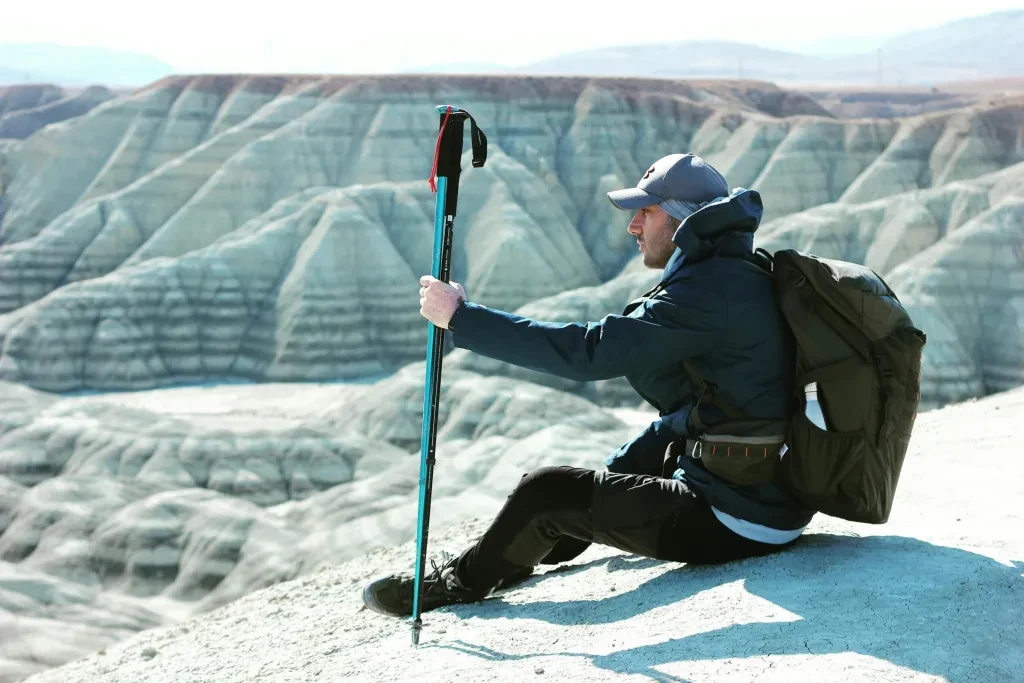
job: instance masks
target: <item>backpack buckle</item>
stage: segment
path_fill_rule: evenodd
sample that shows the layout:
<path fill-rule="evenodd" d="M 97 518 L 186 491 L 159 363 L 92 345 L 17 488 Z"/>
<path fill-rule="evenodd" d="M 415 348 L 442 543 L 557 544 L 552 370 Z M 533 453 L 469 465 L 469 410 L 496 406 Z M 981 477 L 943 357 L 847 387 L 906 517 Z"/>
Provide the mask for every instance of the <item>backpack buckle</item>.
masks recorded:
<path fill-rule="evenodd" d="M 700 445 L 700 440 L 687 439 L 687 446 L 692 442 L 692 446 L 690 449 L 689 457 L 693 459 L 697 460 L 701 458 Z"/>

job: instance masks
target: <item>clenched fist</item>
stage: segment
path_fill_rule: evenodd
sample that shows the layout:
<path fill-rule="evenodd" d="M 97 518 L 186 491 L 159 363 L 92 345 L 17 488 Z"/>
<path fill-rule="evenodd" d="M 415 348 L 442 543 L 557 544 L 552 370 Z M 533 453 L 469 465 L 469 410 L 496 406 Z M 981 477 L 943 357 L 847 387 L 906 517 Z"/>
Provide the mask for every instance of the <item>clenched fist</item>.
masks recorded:
<path fill-rule="evenodd" d="M 428 274 L 420 278 L 421 287 L 419 291 L 420 299 L 420 314 L 436 326 L 446 329 L 459 304 L 468 298 L 462 285 L 456 282 L 445 283 Z"/>

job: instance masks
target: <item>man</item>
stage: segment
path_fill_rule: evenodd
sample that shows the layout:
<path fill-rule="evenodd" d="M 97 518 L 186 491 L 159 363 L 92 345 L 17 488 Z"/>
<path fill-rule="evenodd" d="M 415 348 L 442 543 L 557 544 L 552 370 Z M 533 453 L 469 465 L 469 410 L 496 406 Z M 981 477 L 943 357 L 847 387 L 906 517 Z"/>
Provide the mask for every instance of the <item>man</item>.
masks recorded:
<path fill-rule="evenodd" d="M 668 444 L 697 435 L 693 414 L 698 392 L 683 366 L 686 360 L 733 405 L 755 419 L 786 419 L 793 411 L 794 342 L 773 296 L 771 279 L 742 257 L 750 255 L 763 208 L 758 193 L 741 189 L 730 192 L 723 176 L 697 155 L 675 154 L 657 160 L 635 187 L 608 193 L 615 207 L 636 212 L 628 227 L 648 268 L 665 270 L 660 284 L 617 315 L 583 325 L 539 322 L 470 303 L 461 284 L 449 285 L 428 276 L 421 279 L 421 315 L 452 333 L 454 345 L 492 358 L 579 381 L 625 376 L 638 393 L 659 412 L 660 418 L 605 460 L 608 472 L 568 467 L 544 467 L 524 475 L 485 534 L 457 557 L 446 555 L 425 578 L 421 610 L 482 599 L 495 588 L 527 577 L 537 564 L 555 564 L 577 557 L 592 541 L 656 559 L 694 563 L 716 563 L 774 552 L 794 542 L 813 516 L 792 495 L 773 483 L 743 488 L 726 483 L 690 456 L 665 459 Z M 367 607 L 394 616 L 411 615 L 414 585 L 411 573 L 375 579 L 363 589 Z M 698 424 L 721 424 L 726 417 L 713 406 L 701 404 Z"/>

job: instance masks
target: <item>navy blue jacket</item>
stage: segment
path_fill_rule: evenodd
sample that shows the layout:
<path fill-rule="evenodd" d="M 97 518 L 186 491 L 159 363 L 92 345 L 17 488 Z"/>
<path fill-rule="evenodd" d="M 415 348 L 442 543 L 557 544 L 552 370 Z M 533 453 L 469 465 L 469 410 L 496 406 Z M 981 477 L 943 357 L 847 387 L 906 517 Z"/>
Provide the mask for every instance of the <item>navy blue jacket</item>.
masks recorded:
<path fill-rule="evenodd" d="M 785 419 L 795 410 L 794 383 L 794 342 L 773 296 L 771 278 L 741 256 L 752 252 L 753 237 L 762 216 L 761 198 L 756 191 L 739 190 L 702 208 L 681 224 L 672 238 L 682 253 L 657 287 L 628 305 L 622 315 L 609 315 L 594 323 L 545 323 L 466 302 L 460 305 L 451 321 L 454 345 L 505 362 L 582 382 L 624 376 L 641 397 L 659 411 L 660 418 L 605 460 L 610 471 L 661 475 L 665 451 L 670 441 L 695 434 L 689 416 L 696 402 L 696 389 L 682 366 L 687 360 L 707 379 L 716 384 L 718 393 L 753 418 Z M 698 460 L 682 457 L 674 474 L 719 509 L 741 519 L 779 529 L 794 529 L 805 525 L 813 515 L 790 494 L 774 484 L 755 487 L 736 487 L 710 473 Z M 701 417 L 711 425 L 726 419 L 712 406 L 701 406 Z"/>

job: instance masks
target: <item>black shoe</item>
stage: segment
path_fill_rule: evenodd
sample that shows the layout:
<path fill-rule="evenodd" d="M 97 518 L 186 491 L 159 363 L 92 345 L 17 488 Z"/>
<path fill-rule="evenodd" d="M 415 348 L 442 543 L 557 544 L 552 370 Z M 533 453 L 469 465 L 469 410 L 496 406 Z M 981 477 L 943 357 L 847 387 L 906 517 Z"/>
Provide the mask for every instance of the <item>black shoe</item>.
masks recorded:
<path fill-rule="evenodd" d="M 440 567 L 435 561 L 431 560 L 433 571 L 423 577 L 423 591 L 420 604 L 420 611 L 424 612 L 450 605 L 477 601 L 483 597 L 465 587 L 455 572 L 458 557 L 442 551 Z M 413 609 L 413 597 L 415 586 L 414 573 L 406 573 L 388 576 L 371 581 L 364 587 L 362 596 L 365 607 L 382 614 L 399 617 L 411 616 Z"/>

